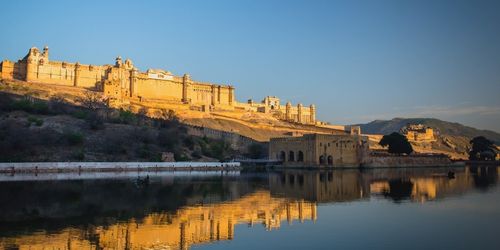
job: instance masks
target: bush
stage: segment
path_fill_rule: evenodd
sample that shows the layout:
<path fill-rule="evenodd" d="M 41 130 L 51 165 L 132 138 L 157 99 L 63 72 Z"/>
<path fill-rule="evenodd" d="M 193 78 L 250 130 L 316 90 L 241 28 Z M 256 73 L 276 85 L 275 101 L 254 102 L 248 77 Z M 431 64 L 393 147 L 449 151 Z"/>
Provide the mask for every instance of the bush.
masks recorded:
<path fill-rule="evenodd" d="M 29 124 L 31 125 L 32 123 L 36 125 L 36 126 L 40 126 L 43 125 L 43 120 L 40 119 L 32 116 L 29 116 L 28 119 Z"/>
<path fill-rule="evenodd" d="M 29 113 L 42 114 L 48 114 L 49 109 L 47 104 L 46 103 L 41 101 L 37 101 L 31 102 L 30 100 L 26 99 L 20 99 L 22 100 L 13 101 L 10 108 L 12 110 L 21 110 Z"/>
<path fill-rule="evenodd" d="M 136 124 L 137 122 L 137 118 L 135 114 L 128 110 L 120 110 L 119 113 L 118 121 L 119 123 L 128 124 Z"/>
<path fill-rule="evenodd" d="M 262 158 L 265 154 L 265 150 L 263 146 L 263 145 L 256 143 L 252 143 L 248 148 L 248 157 L 251 158 L 255 159 Z"/>
<path fill-rule="evenodd" d="M 52 96 L 49 100 L 49 104 L 48 104 L 50 112 L 54 114 L 63 114 L 67 113 L 67 107 L 66 109 L 67 104 L 63 96 Z"/>
<path fill-rule="evenodd" d="M 88 112 L 82 110 L 78 110 L 73 113 L 71 115 L 76 118 L 81 119 L 86 119 L 88 115 Z"/>
<path fill-rule="evenodd" d="M 79 150 L 78 150 L 72 154 L 72 158 L 76 160 L 83 161 L 85 157 L 84 151 L 85 150 L 81 149 Z"/>
<path fill-rule="evenodd" d="M 158 134 L 158 141 L 160 145 L 165 147 L 168 151 L 173 151 L 179 146 L 180 136 L 178 132 L 174 130 L 162 129 L 161 129 Z"/>
<path fill-rule="evenodd" d="M 103 119 L 95 112 L 92 112 L 88 114 L 85 119 L 90 128 L 90 129 L 95 130 L 103 129 L 105 127 Z"/>
<path fill-rule="evenodd" d="M 396 132 L 394 132 L 388 135 L 384 135 L 378 144 L 384 147 L 388 146 L 388 152 L 392 154 L 409 154 L 413 152 L 413 149 L 411 145 L 405 136 L 400 134 Z"/>
<path fill-rule="evenodd" d="M 84 137 L 81 133 L 77 132 L 73 132 L 71 131 L 65 133 L 64 136 L 66 140 L 69 145 L 76 145 L 81 144 L 83 143 Z"/>

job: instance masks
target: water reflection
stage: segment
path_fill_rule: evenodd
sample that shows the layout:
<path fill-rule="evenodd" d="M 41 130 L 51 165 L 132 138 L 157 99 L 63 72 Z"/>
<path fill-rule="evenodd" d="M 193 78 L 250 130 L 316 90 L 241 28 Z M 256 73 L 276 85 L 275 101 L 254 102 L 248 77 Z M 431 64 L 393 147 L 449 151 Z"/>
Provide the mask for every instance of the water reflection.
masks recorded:
<path fill-rule="evenodd" d="M 152 177 L 149 185 L 137 185 L 135 178 L 103 180 L 32 181 L 0 182 L 0 212 L 0 249 L 187 249 L 191 246 L 233 239 L 236 225 L 245 225 L 271 230 L 278 229 L 282 226 L 298 222 L 322 220 L 317 211 L 317 204 L 379 199 L 388 199 L 395 203 L 435 201 L 448 197 L 463 194 L 471 190 L 487 191 L 498 182 L 498 167 L 470 167 L 455 170 L 455 178 L 448 178 L 447 169 L 390 169 L 361 171 L 355 170 L 333 171 L 302 171 L 296 170 L 258 174 L 207 176 L 174 176 Z"/>

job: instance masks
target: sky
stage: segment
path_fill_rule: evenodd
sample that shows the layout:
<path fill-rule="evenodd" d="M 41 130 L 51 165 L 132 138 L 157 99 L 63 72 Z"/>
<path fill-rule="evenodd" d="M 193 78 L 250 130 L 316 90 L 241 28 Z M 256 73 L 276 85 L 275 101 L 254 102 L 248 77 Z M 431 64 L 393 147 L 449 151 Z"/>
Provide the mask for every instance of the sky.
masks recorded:
<path fill-rule="evenodd" d="M 50 59 L 89 64 L 113 64 L 116 57 L 130 58 L 142 72 L 150 68 L 162 68 L 178 75 L 189 73 L 194 80 L 230 84 L 236 87 L 236 99 L 244 103 L 249 99 L 259 101 L 268 95 L 279 96 L 283 102 L 316 104 L 318 119 L 336 124 L 364 123 L 377 119 L 390 119 L 396 117 L 431 117 L 500 132 L 500 1 L 470 0 L 410 0 L 293 1 L 259 0 L 197 1 L 4 1 L 0 10 L 2 25 L 0 29 L 0 59 L 16 60 L 22 58 L 30 47 L 50 46 Z"/>

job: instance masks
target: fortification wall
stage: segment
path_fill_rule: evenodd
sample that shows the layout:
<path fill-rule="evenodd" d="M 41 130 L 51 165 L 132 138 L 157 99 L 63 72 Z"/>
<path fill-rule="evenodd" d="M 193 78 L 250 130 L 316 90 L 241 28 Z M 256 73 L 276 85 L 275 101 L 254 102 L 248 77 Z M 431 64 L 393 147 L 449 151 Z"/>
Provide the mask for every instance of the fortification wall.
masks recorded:
<path fill-rule="evenodd" d="M 0 68 L 2 78 L 21 80 L 36 83 L 85 88 L 93 88 L 103 92 L 110 101 L 110 105 L 117 107 L 128 104 L 132 101 L 140 101 L 151 100 L 168 102 L 173 101 L 183 104 L 191 105 L 194 109 L 200 109 L 204 112 L 218 110 L 233 110 L 237 108 L 241 110 L 270 113 L 283 120 L 304 124 L 316 124 L 314 105 L 305 108 L 300 104 L 292 108 L 289 103 L 285 106 L 279 104 L 279 98 L 267 96 L 262 104 L 243 104 L 235 102 L 234 88 L 229 85 L 221 85 L 204 82 L 193 81 L 187 73 L 182 76 L 174 76 L 169 71 L 151 69 L 142 73 L 138 72 L 130 59 L 122 61 L 121 57 L 117 57 L 114 65 L 92 65 L 49 60 L 49 50 L 47 46 L 41 51 L 34 46 L 25 57 L 17 62 L 3 61 Z"/>
<path fill-rule="evenodd" d="M 176 100 L 180 102 L 182 99 L 183 91 L 183 87 L 182 82 L 173 81 L 167 80 L 161 80 L 144 78 L 140 77 L 142 78 L 138 78 L 135 87 L 135 94 L 141 97 L 155 99 L 159 99 Z"/>
<path fill-rule="evenodd" d="M 377 155 L 366 158 L 365 163 L 361 166 L 370 168 L 391 167 L 429 167 L 448 166 L 452 164 L 450 159 L 445 155 L 422 155 L 398 156 L 394 155 L 380 156 Z"/>

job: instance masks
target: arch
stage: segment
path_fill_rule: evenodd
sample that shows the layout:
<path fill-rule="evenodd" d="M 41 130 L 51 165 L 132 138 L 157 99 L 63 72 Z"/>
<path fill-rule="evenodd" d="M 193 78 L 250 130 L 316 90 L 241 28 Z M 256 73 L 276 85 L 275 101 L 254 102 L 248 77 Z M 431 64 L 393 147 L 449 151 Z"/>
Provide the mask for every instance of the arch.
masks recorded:
<path fill-rule="evenodd" d="M 289 154 L 288 161 L 293 161 L 291 162 L 295 161 L 295 155 L 293 151 L 290 151 Z"/>
<path fill-rule="evenodd" d="M 279 155 L 279 159 L 282 161 L 285 161 L 286 159 L 286 153 L 283 151 L 281 151 Z"/>
<path fill-rule="evenodd" d="M 319 163 L 320 165 L 324 165 L 325 163 L 325 159 L 324 155 L 321 155 L 319 158 Z"/>
<path fill-rule="evenodd" d="M 333 165 L 333 158 L 330 154 L 327 159 L 328 166 L 329 165 Z"/>
<path fill-rule="evenodd" d="M 304 160 L 304 155 L 302 151 L 298 151 L 297 161 L 299 162 L 303 162 Z"/>

